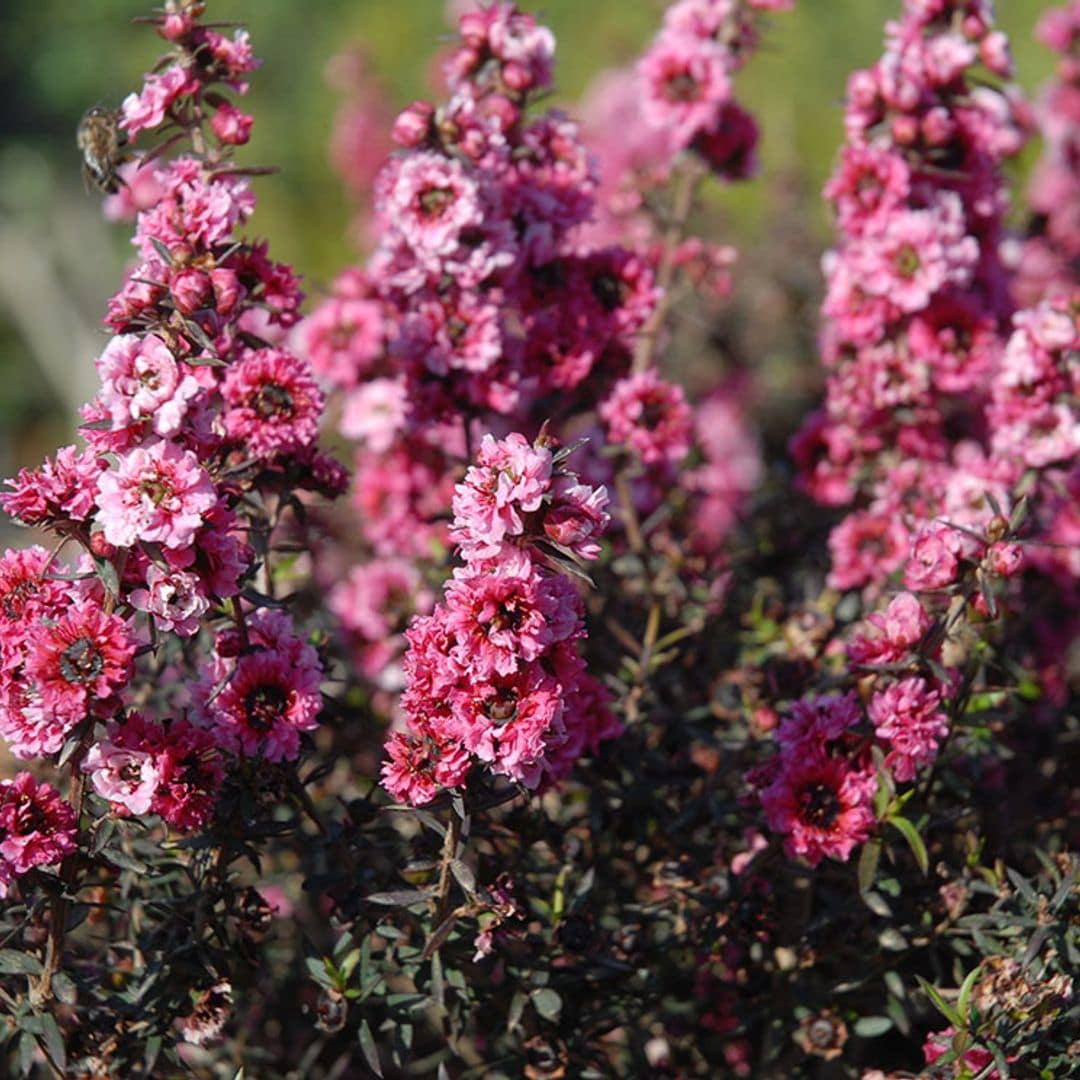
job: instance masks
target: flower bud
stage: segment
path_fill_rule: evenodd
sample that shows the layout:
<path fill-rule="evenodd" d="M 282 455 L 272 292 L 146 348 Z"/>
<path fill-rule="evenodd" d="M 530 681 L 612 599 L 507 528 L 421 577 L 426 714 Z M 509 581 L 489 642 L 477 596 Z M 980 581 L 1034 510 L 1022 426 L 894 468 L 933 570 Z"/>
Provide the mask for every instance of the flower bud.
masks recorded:
<path fill-rule="evenodd" d="M 210 121 L 211 127 L 220 142 L 227 145 L 242 145 L 248 142 L 253 121 L 253 117 L 237 109 L 228 103 L 224 103 L 216 111 Z"/>
<path fill-rule="evenodd" d="M 207 275 L 201 271 L 193 269 L 184 269 L 174 275 L 170 284 L 170 290 L 177 310 L 188 316 L 203 307 L 209 298 L 211 290 Z"/>
<path fill-rule="evenodd" d="M 413 148 L 422 144 L 428 137 L 430 132 L 435 110 L 431 103 L 424 101 L 415 101 L 399 114 L 393 125 L 392 136 L 395 142 L 404 147 Z"/>
<path fill-rule="evenodd" d="M 218 268 L 210 272 L 209 278 L 213 291 L 216 311 L 223 316 L 227 316 L 233 312 L 243 293 L 243 288 L 235 271 L 227 268 Z"/>

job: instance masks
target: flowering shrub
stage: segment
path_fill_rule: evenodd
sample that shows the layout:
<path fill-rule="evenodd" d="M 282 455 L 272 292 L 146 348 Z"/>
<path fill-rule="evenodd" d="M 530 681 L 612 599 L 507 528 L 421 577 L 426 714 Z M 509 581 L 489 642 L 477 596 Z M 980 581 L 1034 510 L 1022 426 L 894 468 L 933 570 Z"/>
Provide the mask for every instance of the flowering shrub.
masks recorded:
<path fill-rule="evenodd" d="M 0 734 L 25 768 L 0 781 L 0 991 L 6 1076 L 646 1076 L 1074 1076 L 1080 863 L 1076 848 L 1076 617 L 1080 571 L 1080 289 L 1075 254 L 1075 4 L 1047 15 L 1039 33 L 1063 59 L 1038 109 L 1023 103 L 989 0 L 900 0 L 879 61 L 850 78 L 838 164 L 825 190 L 837 232 L 823 265 L 820 335 L 824 398 L 783 448 L 757 430 L 755 372 L 687 370 L 693 327 L 730 320 L 737 253 L 715 239 L 709 207 L 720 185 L 753 180 L 762 130 L 735 96 L 736 79 L 790 0 L 678 0 L 637 62 L 600 76 L 575 114 L 548 106 L 557 46 L 550 29 L 511 2 L 457 6 L 441 101 L 417 101 L 394 115 L 355 52 L 330 70 L 350 96 L 336 123 L 331 157 L 355 198 L 369 254 L 304 311 L 298 273 L 244 233 L 261 169 L 237 164 L 255 119 L 239 107 L 257 63 L 246 33 L 206 21 L 200 0 L 170 0 L 150 21 L 168 50 L 117 112 L 90 110 L 79 141 L 110 220 L 134 222 L 134 262 L 108 307 L 98 395 L 82 409 L 81 441 L 8 481 L 0 504 L 36 541 L 0 557 Z M 1045 136 L 1024 233 L 1012 233 L 1006 164 L 1037 131 Z"/>

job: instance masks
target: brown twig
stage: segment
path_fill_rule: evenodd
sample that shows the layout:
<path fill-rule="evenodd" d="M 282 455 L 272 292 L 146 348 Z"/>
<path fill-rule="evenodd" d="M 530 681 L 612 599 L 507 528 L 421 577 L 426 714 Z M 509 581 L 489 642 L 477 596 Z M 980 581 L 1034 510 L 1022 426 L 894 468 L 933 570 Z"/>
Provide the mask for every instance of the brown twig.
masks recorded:
<path fill-rule="evenodd" d="M 672 307 L 677 251 L 683 239 L 699 186 L 707 171 L 703 164 L 697 157 L 689 156 L 681 166 L 677 174 L 671 212 L 663 236 L 661 256 L 656 275 L 656 286 L 661 292 L 657 305 L 638 338 L 633 359 L 633 371 L 637 373 L 654 367 L 660 332 Z"/>
<path fill-rule="evenodd" d="M 456 811 L 451 814 L 444 838 L 444 842 L 440 860 L 439 876 L 435 910 L 434 925 L 439 926 L 446 918 L 448 907 L 452 876 L 451 863 L 457 856 L 457 850 L 461 832 L 462 821 Z"/>
<path fill-rule="evenodd" d="M 53 995 L 52 979 L 61 966 L 69 907 L 67 896 L 75 882 L 81 852 L 77 850 L 64 859 L 60 873 L 63 891 L 52 899 L 49 926 L 42 972 L 37 981 L 31 988 L 31 1002 L 36 1010 L 51 1000 Z M 69 802 L 74 810 L 76 825 L 80 833 L 86 793 L 86 777 L 81 768 L 83 758 L 88 750 L 92 731 L 92 727 L 83 736 L 78 747 L 70 758 L 71 778 Z"/>

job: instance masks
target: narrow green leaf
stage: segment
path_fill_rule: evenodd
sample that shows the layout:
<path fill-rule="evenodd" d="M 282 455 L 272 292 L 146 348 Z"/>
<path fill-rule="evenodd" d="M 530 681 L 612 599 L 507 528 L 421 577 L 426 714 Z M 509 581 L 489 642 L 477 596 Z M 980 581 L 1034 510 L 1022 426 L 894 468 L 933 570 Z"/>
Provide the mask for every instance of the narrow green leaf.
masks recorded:
<path fill-rule="evenodd" d="M 920 976 L 916 976 L 920 986 L 930 999 L 935 1008 L 944 1016 L 957 1031 L 963 1030 L 966 1026 L 957 1009 L 947 1001 L 936 987 Z"/>
<path fill-rule="evenodd" d="M 860 854 L 857 866 L 857 879 L 859 892 L 865 896 L 873 887 L 880 858 L 882 846 L 880 839 L 875 838 L 864 845 Z"/>
<path fill-rule="evenodd" d="M 51 1013 L 45 1013 L 42 1017 L 42 1027 L 44 1048 L 51 1061 L 62 1073 L 66 1073 L 66 1048 L 63 1036 L 55 1019 Z"/>
<path fill-rule="evenodd" d="M 905 838 L 923 875 L 927 875 L 929 866 L 928 853 L 924 841 L 914 824 L 908 819 L 902 816 L 894 816 L 889 819 L 889 824 L 896 828 Z"/>
<path fill-rule="evenodd" d="M 968 1016 L 970 999 L 975 984 L 980 974 L 980 967 L 976 966 L 966 977 L 963 982 L 960 989 L 957 1001 L 957 1012 L 966 1020 Z"/>
<path fill-rule="evenodd" d="M 358 1034 L 360 1046 L 368 1065 L 377 1077 L 383 1078 L 383 1073 L 377 1047 L 369 1025 L 366 1018 L 361 1022 Z"/>

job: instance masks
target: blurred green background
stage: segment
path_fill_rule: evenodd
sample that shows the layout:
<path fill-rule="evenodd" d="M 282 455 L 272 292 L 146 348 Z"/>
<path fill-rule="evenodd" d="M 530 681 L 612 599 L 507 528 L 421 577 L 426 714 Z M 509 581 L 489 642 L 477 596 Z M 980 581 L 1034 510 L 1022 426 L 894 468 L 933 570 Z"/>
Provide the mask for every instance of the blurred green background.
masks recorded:
<path fill-rule="evenodd" d="M 128 256 L 129 226 L 107 226 L 100 220 L 100 195 L 85 192 L 73 137 L 78 118 L 91 103 L 115 105 L 139 83 L 163 45 L 150 29 L 130 22 L 151 8 L 139 0 L 0 0 L 0 476 L 37 461 L 60 441 L 71 441 L 75 406 L 93 391 L 92 360 L 102 345 L 98 322 Z M 356 254 L 347 234 L 351 208 L 327 160 L 328 139 L 340 95 L 325 82 L 326 62 L 349 45 L 362 44 L 396 105 L 432 93 L 432 58 L 447 38 L 444 0 L 210 0 L 210 18 L 245 22 L 263 63 L 247 101 L 257 122 L 242 161 L 280 166 L 280 173 L 257 181 L 260 206 L 251 231 L 270 238 L 274 255 L 293 261 L 315 290 Z M 799 0 L 796 12 L 775 17 L 764 48 L 740 79 L 740 97 L 763 121 L 763 172 L 760 182 L 720 192 L 724 237 L 751 255 L 768 242 L 779 265 L 792 221 L 804 247 L 825 248 L 831 235 L 818 195 L 841 138 L 841 104 L 847 73 L 879 56 L 884 22 L 899 10 L 899 0 Z M 551 23 L 559 39 L 558 93 L 570 105 L 597 71 L 630 59 L 655 29 L 664 4 L 655 0 L 549 0 L 542 5 L 523 3 Z M 1049 76 L 1052 58 L 1032 38 L 1032 27 L 1046 0 L 1000 0 L 999 20 L 1013 40 L 1021 85 L 1031 92 Z"/>

